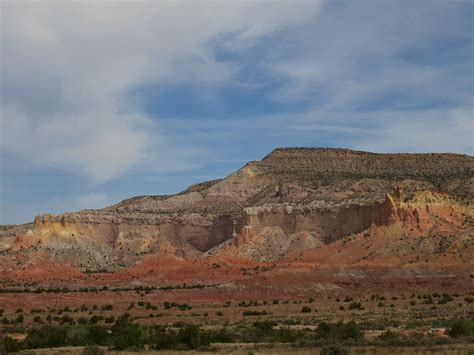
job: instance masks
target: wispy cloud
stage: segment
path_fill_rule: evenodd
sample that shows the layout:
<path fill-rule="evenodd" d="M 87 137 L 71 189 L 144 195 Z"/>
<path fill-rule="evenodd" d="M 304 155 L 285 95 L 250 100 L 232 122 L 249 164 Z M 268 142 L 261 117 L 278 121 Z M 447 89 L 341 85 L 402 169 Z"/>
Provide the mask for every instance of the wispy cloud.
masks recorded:
<path fill-rule="evenodd" d="M 468 0 L 444 1 L 438 0 L 390 1 L 363 0 L 275 2 L 259 1 L 189 1 L 89 2 L 19 1 L 1 1 L 1 125 L 0 142 L 3 178 L 0 185 L 1 222 L 29 220 L 38 211 L 55 211 L 99 206 L 135 194 L 174 193 L 205 177 L 223 177 L 248 160 L 259 159 L 278 146 L 335 146 L 385 152 L 406 151 L 447 151 L 472 154 L 474 137 L 473 2 Z"/>
<path fill-rule="evenodd" d="M 286 3 L 276 3 L 270 6 L 264 2 L 236 2 L 218 3 L 210 1 L 197 2 L 89 2 L 79 3 L 12 1 L 3 1 L 1 5 L 2 21 L 2 148 L 16 158 L 41 166 L 52 166 L 88 176 L 101 183 L 121 175 L 131 167 L 149 157 L 149 152 L 162 147 L 163 138 L 158 131 L 148 129 L 151 118 L 136 108 L 126 95 L 129 90 L 148 83 L 166 83 L 189 82 L 203 86 L 214 85 L 231 80 L 234 75 L 233 67 L 216 61 L 213 52 L 207 45 L 208 41 L 222 33 L 235 33 L 234 47 L 250 42 L 268 33 L 305 20 L 319 6 L 317 1 L 305 1 L 296 6 Z"/>

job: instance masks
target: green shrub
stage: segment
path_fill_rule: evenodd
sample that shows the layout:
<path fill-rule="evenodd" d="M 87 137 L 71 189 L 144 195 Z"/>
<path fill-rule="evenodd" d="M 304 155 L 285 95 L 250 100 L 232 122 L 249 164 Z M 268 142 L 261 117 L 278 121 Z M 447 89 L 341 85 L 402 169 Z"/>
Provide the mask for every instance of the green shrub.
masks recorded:
<path fill-rule="evenodd" d="M 209 346 L 210 342 L 230 342 L 234 340 L 233 336 L 224 329 L 217 331 L 204 331 L 195 325 L 180 323 L 178 331 L 168 330 L 161 326 L 155 327 L 152 342 L 154 349 L 178 349 L 182 350 L 197 349 Z"/>
<path fill-rule="evenodd" d="M 245 311 L 243 312 L 243 316 L 253 316 L 268 315 L 268 312 L 264 311 L 258 311 L 254 310 L 256 311 Z"/>
<path fill-rule="evenodd" d="M 399 339 L 403 336 L 401 335 L 403 334 L 389 330 L 386 331 L 377 337 L 377 339 L 382 341 L 385 342 L 390 342 L 394 340 Z"/>
<path fill-rule="evenodd" d="M 60 320 L 61 324 L 67 323 L 71 324 L 71 325 L 75 323 L 74 319 L 71 317 L 67 315 L 63 315 Z"/>
<path fill-rule="evenodd" d="M 474 321 L 466 319 L 462 319 L 464 320 L 458 320 L 453 322 L 448 330 L 448 334 L 449 336 L 454 338 L 465 337 L 470 337 L 474 336 Z"/>
<path fill-rule="evenodd" d="M 445 304 L 454 300 L 454 298 L 449 295 L 445 294 L 443 294 L 443 296 L 438 302 L 438 304 Z"/>
<path fill-rule="evenodd" d="M 6 336 L 1 339 L 0 340 L 0 354 L 15 353 L 20 351 L 21 350 L 21 346 L 19 342 L 11 337 Z"/>
<path fill-rule="evenodd" d="M 282 328 L 280 329 L 272 330 L 271 335 L 271 341 L 277 343 L 294 343 L 304 338 L 304 334 L 300 331 L 298 331 L 286 328 Z"/>
<path fill-rule="evenodd" d="M 273 326 L 275 323 L 268 321 L 263 321 L 261 322 L 255 322 L 252 327 L 242 326 L 239 328 L 238 335 L 239 342 L 247 343 L 264 342 L 270 342 L 272 337 L 273 331 Z"/>
<path fill-rule="evenodd" d="M 430 338 L 426 337 L 422 334 L 418 333 L 414 333 L 409 335 L 405 335 L 398 332 L 387 330 L 379 336 L 374 340 L 375 344 L 380 346 L 391 347 L 416 346 L 424 346 L 428 344 L 436 344 L 436 341 L 439 339 L 443 342 L 443 338 Z"/>
<path fill-rule="evenodd" d="M 67 345 L 67 328 L 51 325 L 45 325 L 40 328 L 34 328 L 29 330 L 27 336 L 24 341 L 25 347 L 29 349 L 42 348 L 49 348 L 65 346 Z"/>
<path fill-rule="evenodd" d="M 258 321 L 253 323 L 252 325 L 254 329 L 255 332 L 260 334 L 261 335 L 268 335 L 272 333 L 273 332 L 273 328 L 277 323 L 273 321 L 269 321 L 267 320 L 265 321 Z"/>
<path fill-rule="evenodd" d="M 206 333 L 200 330 L 198 326 L 194 325 L 187 325 L 180 329 L 178 333 L 178 337 L 179 343 L 184 344 L 190 349 L 197 349 L 203 346 L 206 346 L 210 344 L 210 339 L 206 335 Z"/>
<path fill-rule="evenodd" d="M 109 337 L 109 335 L 104 327 L 96 325 L 91 325 L 93 326 L 88 326 L 89 338 L 89 344 L 102 345 L 106 345 L 108 341 Z"/>
<path fill-rule="evenodd" d="M 351 310 L 356 309 L 362 310 L 364 309 L 361 304 L 362 303 L 356 302 L 352 302 L 350 303 L 348 308 Z"/>
<path fill-rule="evenodd" d="M 351 322 L 345 323 L 341 322 L 333 324 L 321 322 L 316 330 L 316 340 L 332 341 L 336 340 L 343 341 L 357 341 L 363 338 L 363 333 L 358 325 L 353 321 L 349 321 Z"/>
<path fill-rule="evenodd" d="M 128 348 L 140 348 L 144 345 L 142 341 L 142 334 L 140 326 L 137 324 L 130 323 L 129 316 L 128 314 L 125 314 L 119 318 L 115 324 L 112 329 L 112 343 L 114 348 L 118 350 L 124 350 Z"/>
<path fill-rule="evenodd" d="M 85 327 L 68 327 L 66 331 L 66 335 L 67 339 L 66 343 L 67 345 L 76 346 L 83 346 L 88 344 L 89 342 L 89 332 L 87 328 Z"/>
<path fill-rule="evenodd" d="M 309 313 L 311 312 L 311 308 L 306 306 L 303 306 L 301 310 L 301 313 Z"/>
<path fill-rule="evenodd" d="M 102 355 L 105 353 L 101 348 L 96 345 L 92 345 L 85 347 L 83 351 L 83 355 Z"/>
<path fill-rule="evenodd" d="M 191 307 L 190 307 L 186 304 L 180 304 L 179 306 L 178 304 L 178 309 L 182 311 L 189 309 L 191 309 Z"/>
<path fill-rule="evenodd" d="M 168 332 L 160 327 L 160 328 L 155 329 L 155 332 L 153 336 L 152 343 L 153 348 L 158 350 L 175 348 L 177 346 L 178 342 L 177 332 L 173 331 Z"/>
<path fill-rule="evenodd" d="M 320 354 L 323 355 L 349 355 L 349 350 L 345 348 L 341 345 L 340 344 L 337 344 L 333 345 L 328 345 L 321 348 Z"/>
<path fill-rule="evenodd" d="M 89 319 L 89 324 L 93 325 L 98 323 L 103 320 L 103 317 L 102 316 L 94 315 Z"/>

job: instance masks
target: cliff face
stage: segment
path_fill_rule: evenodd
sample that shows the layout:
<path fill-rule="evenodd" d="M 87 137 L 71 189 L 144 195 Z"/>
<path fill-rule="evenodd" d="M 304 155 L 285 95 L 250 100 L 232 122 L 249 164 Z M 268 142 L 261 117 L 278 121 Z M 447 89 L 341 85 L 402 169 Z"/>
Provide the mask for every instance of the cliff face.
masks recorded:
<path fill-rule="evenodd" d="M 144 211 L 136 206 L 127 206 L 126 210 L 120 207 L 109 210 L 87 211 L 56 216 L 48 215 L 40 215 L 35 218 L 34 228 L 22 237 L 18 238 L 17 248 L 34 245 L 61 259 L 68 260 L 74 265 L 84 270 L 114 270 L 131 265 L 147 254 L 171 253 L 181 257 L 195 257 L 232 236 L 233 222 L 229 215 L 223 215 L 181 211 L 174 211 L 164 212 L 157 206 L 149 205 Z"/>
<path fill-rule="evenodd" d="M 223 244 L 207 253 L 217 258 L 227 258 L 232 255 L 264 262 L 281 260 L 291 252 L 322 247 L 363 232 L 365 237 L 375 237 L 390 231 L 387 242 L 394 238 L 410 236 L 410 240 L 406 239 L 404 248 L 418 238 L 424 238 L 424 247 L 433 249 L 439 238 L 445 238 L 451 244 L 458 240 L 469 240 L 473 242 L 474 212 L 468 203 L 461 202 L 445 193 L 421 190 L 415 192 L 407 198 L 398 187 L 386 195 L 384 201 L 371 203 L 365 205 L 349 204 L 328 204 L 320 202 L 306 205 L 276 204 L 245 208 L 242 231 L 229 243 Z M 423 255 L 426 250 L 421 250 L 416 246 L 409 251 L 417 256 Z M 389 255 L 397 255 L 399 246 L 388 252 Z M 354 254 L 363 257 L 368 257 L 358 251 Z"/>
<path fill-rule="evenodd" d="M 379 154 L 341 149 L 289 148 L 291 149 L 277 149 L 262 160 L 259 164 L 264 171 L 281 176 L 290 181 L 306 181 L 318 186 L 330 184 L 336 180 L 373 178 L 394 181 L 411 179 L 430 182 L 444 191 L 453 192 L 458 195 L 468 195 L 472 196 L 473 192 L 472 180 L 473 176 L 473 158 L 465 155 L 451 154 Z M 471 178 L 471 183 L 467 186 L 462 183 Z"/>
<path fill-rule="evenodd" d="M 251 162 L 224 179 L 194 185 L 177 195 L 135 197 L 100 210 L 88 210 L 60 215 L 38 215 L 33 224 L 20 228 L 10 227 L 0 231 L 0 252 L 1 272 L 9 273 L 20 259 L 31 260 L 38 255 L 69 264 L 81 270 L 99 270 L 114 271 L 135 265 L 145 258 L 171 256 L 183 259 L 218 260 L 237 257 L 259 262 L 276 262 L 286 260 L 292 253 L 323 248 L 339 242 L 349 236 L 359 234 L 380 235 L 397 224 L 398 234 L 415 236 L 454 235 L 471 238 L 474 192 L 474 157 L 452 154 L 378 154 L 339 149 L 292 148 L 275 150 L 261 161 Z"/>

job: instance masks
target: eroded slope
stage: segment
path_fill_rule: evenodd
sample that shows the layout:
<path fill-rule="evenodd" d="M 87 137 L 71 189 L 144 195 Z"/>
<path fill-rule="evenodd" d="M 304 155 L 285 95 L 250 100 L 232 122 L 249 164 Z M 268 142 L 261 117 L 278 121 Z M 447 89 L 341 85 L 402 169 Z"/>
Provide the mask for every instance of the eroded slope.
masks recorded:
<path fill-rule="evenodd" d="M 317 280 L 318 268 L 379 268 L 392 267 L 395 273 L 405 269 L 434 269 L 437 273 L 457 271 L 461 278 L 466 276 L 472 268 L 474 169 L 474 157 L 452 154 L 378 154 L 339 149 L 290 148 L 275 150 L 261 161 L 251 162 L 226 178 L 195 185 L 176 195 L 135 197 L 100 210 L 88 210 L 60 215 L 38 215 L 32 225 L 5 228 L 0 233 L 0 274 L 4 280 L 19 279 L 54 282 L 65 278 L 60 269 L 71 268 L 69 281 L 91 278 L 84 271 L 105 271 L 109 274 L 100 274 L 103 282 L 123 282 L 134 279 L 157 283 L 189 281 L 204 282 L 242 280 L 260 277 L 240 270 L 262 265 L 267 271 L 267 280 L 283 273 L 312 274 Z"/>

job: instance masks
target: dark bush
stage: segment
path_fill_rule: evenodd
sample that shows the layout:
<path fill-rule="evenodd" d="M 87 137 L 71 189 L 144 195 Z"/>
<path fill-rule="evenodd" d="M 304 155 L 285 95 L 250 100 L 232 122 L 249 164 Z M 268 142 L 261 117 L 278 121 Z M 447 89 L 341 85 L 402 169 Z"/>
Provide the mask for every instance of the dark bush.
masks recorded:
<path fill-rule="evenodd" d="M 160 326 L 155 328 L 154 338 L 152 342 L 155 349 L 178 349 L 182 350 L 193 349 L 197 349 L 208 346 L 211 342 L 232 342 L 235 338 L 224 329 L 217 331 L 205 331 L 199 328 L 198 326 L 189 324 L 179 324 L 179 329 L 177 332 L 173 330 L 168 330 Z"/>
<path fill-rule="evenodd" d="M 273 321 L 259 321 L 253 323 L 253 326 L 258 333 L 261 333 L 267 335 L 272 333 L 274 325 L 275 327 L 277 323 Z"/>
<path fill-rule="evenodd" d="M 210 344 L 210 337 L 206 336 L 206 333 L 200 330 L 198 326 L 194 325 L 187 325 L 180 329 L 178 333 L 178 342 L 186 345 L 190 349 L 197 349 L 202 346 L 206 346 Z"/>
<path fill-rule="evenodd" d="M 92 345 L 85 347 L 83 351 L 83 355 L 101 355 L 105 353 L 102 349 L 95 345 Z"/>
<path fill-rule="evenodd" d="M 340 344 L 337 344 L 333 345 L 328 345 L 321 348 L 320 354 L 323 355 L 349 355 L 349 350 L 345 348 L 341 345 Z"/>
<path fill-rule="evenodd" d="M 321 322 L 316 330 L 316 339 L 326 341 L 333 341 L 337 340 L 342 341 L 357 341 L 363 339 L 363 333 L 358 325 L 353 321 L 346 323 L 339 322 L 339 323 L 332 324 L 324 322 Z"/>
<path fill-rule="evenodd" d="M 446 338 L 433 337 L 427 337 L 420 333 L 414 333 L 409 335 L 405 335 L 398 332 L 388 330 L 379 336 L 374 340 L 375 344 L 385 347 L 392 347 L 415 346 L 425 346 L 431 344 L 441 344 L 445 342 Z"/>
<path fill-rule="evenodd" d="M 349 305 L 349 309 L 351 310 L 356 309 L 363 310 L 363 308 L 361 304 L 362 303 L 356 302 L 351 302 Z"/>
<path fill-rule="evenodd" d="M 267 315 L 269 314 L 265 311 L 258 311 L 254 310 L 256 311 L 245 311 L 243 312 L 243 316 L 256 316 L 263 315 Z"/>
<path fill-rule="evenodd" d="M 466 319 L 462 319 L 464 320 L 458 320 L 453 322 L 448 330 L 448 334 L 449 336 L 454 338 L 465 337 L 473 337 L 474 335 L 474 321 Z"/>
<path fill-rule="evenodd" d="M 21 346 L 19 342 L 11 337 L 6 336 L 1 339 L 0 340 L 0 354 L 15 353 L 20 351 L 21 350 Z"/>
<path fill-rule="evenodd" d="M 120 350 L 124 350 L 128 348 L 139 348 L 143 347 L 142 334 L 140 326 L 137 324 L 130 323 L 129 316 L 127 313 L 119 318 L 115 324 L 112 329 L 112 344 L 115 349 Z"/>
<path fill-rule="evenodd" d="M 106 345 L 108 341 L 109 335 L 104 327 L 96 325 L 91 325 L 93 326 L 88 326 L 89 336 L 89 344 L 102 345 Z"/>
<path fill-rule="evenodd" d="M 93 325 L 98 323 L 103 320 L 103 317 L 102 316 L 94 315 L 89 319 L 89 324 L 92 324 Z"/>
<path fill-rule="evenodd" d="M 304 334 L 300 331 L 298 331 L 286 328 L 281 328 L 272 331 L 271 342 L 280 343 L 294 343 L 304 338 Z"/>
<path fill-rule="evenodd" d="M 67 344 L 67 327 L 60 327 L 52 325 L 46 325 L 39 328 L 34 328 L 28 331 L 27 337 L 24 339 L 25 347 L 29 349 L 42 348 L 48 348 L 66 346 Z"/>

